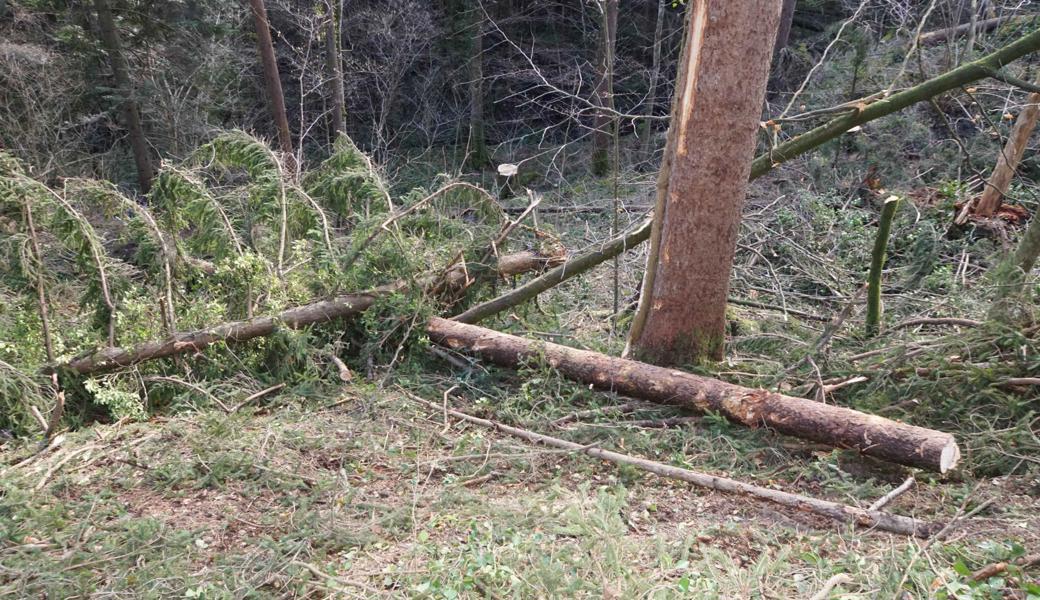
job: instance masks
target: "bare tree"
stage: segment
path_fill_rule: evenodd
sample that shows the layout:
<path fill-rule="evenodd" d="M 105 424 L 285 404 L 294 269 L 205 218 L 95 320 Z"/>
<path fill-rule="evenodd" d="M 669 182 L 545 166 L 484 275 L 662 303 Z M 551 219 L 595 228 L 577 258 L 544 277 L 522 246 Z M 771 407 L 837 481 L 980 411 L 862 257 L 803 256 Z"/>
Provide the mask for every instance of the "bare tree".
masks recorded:
<path fill-rule="evenodd" d="M 653 114 L 657 99 L 657 85 L 661 69 L 662 39 L 664 19 L 669 2 L 668 0 L 656 0 L 656 13 L 655 29 L 653 41 L 652 60 L 645 115 L 649 117 L 644 120 L 642 133 L 643 137 L 643 155 L 649 160 L 652 149 L 651 140 L 652 122 L 650 118 Z"/>
<path fill-rule="evenodd" d="M 597 0 L 602 13 L 602 24 L 600 36 L 600 45 L 597 61 L 597 78 L 593 96 L 593 103 L 602 109 L 595 112 L 593 141 L 592 172 L 598 176 L 603 176 L 608 172 L 610 164 L 610 143 L 612 136 L 612 131 L 615 126 L 613 88 L 618 10 L 618 0 Z"/>
<path fill-rule="evenodd" d="M 148 192 L 154 177 L 154 170 L 141 121 L 140 111 L 135 95 L 135 91 L 129 75 L 129 69 L 113 14 L 107 0 L 95 0 L 94 3 L 97 14 L 101 40 L 109 60 L 117 90 L 120 96 L 122 124 L 127 128 L 129 140 L 137 169 L 139 185 L 142 191 Z"/>
<path fill-rule="evenodd" d="M 340 22 L 341 14 L 340 7 L 336 5 L 335 0 L 326 0 L 327 19 L 326 26 L 326 55 L 331 101 L 331 128 L 333 136 L 345 132 L 344 115 L 344 107 L 345 103 L 342 64 L 340 52 Z"/>
<path fill-rule="evenodd" d="M 638 310 L 634 319 L 626 353 L 660 364 L 681 364 L 706 358 L 721 359 L 724 347 L 725 311 L 734 254 L 770 64 L 770 57 L 780 17 L 781 0 L 757 0 L 741 2 L 722 0 L 696 0 L 689 2 L 686 42 L 664 161 L 659 180 L 649 256 Z"/>
<path fill-rule="evenodd" d="M 280 76 L 264 0 L 250 0 L 257 37 L 257 43 L 263 66 L 264 75 L 271 115 L 278 132 L 279 146 L 282 152 L 288 157 L 293 156 L 293 147 Z"/>

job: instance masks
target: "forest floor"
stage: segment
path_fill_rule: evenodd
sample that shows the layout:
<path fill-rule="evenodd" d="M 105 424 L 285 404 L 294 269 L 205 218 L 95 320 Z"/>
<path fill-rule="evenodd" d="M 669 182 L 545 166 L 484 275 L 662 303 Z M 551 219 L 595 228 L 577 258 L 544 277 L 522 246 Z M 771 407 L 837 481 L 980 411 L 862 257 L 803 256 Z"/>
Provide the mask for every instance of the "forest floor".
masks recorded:
<path fill-rule="evenodd" d="M 923 481 L 895 501 L 890 510 L 931 521 L 954 522 L 943 542 L 933 544 L 878 532 L 859 531 L 770 504 L 703 490 L 579 456 L 540 448 L 472 426 L 448 421 L 397 391 L 348 386 L 323 409 L 292 406 L 97 426 L 66 435 L 59 447 L 4 472 L 3 510 L 21 543 L 0 550 L 2 593 L 8 597 L 178 597 L 193 598 L 410 596 L 414 597 L 809 598 L 837 573 L 850 576 L 832 598 L 992 598 L 1010 584 L 1003 578 L 973 583 L 969 571 L 1040 547 L 1040 508 L 1035 479 L 1012 477 Z M 904 474 L 845 453 L 804 446 L 761 432 L 744 433 L 710 418 L 682 429 L 646 429 L 614 420 L 575 423 L 570 429 L 610 428 L 619 449 L 751 481 L 759 485 L 865 506 L 900 482 Z M 481 412 L 497 412 L 487 402 Z M 438 400 L 431 386 L 425 396 Z"/>
<path fill-rule="evenodd" d="M 785 308 L 832 317 L 854 296 L 871 238 L 870 207 L 851 207 L 842 199 L 805 195 L 777 209 L 765 182 L 753 192 L 737 262 L 734 293 L 774 304 L 772 309 L 733 308 L 729 360 L 707 372 L 732 381 L 811 392 L 802 382 L 867 373 L 869 382 L 849 386 L 824 398 L 958 433 L 968 467 L 943 478 L 915 472 L 919 483 L 888 507 L 894 512 L 950 525 L 941 541 L 931 542 L 860 530 L 759 501 L 699 489 L 579 455 L 539 447 L 452 419 L 413 400 L 413 396 L 545 433 L 764 486 L 866 507 L 912 473 L 845 452 L 734 426 L 711 414 L 669 429 L 644 422 L 680 415 L 675 409 L 641 404 L 625 414 L 602 413 L 559 426 L 552 423 L 578 410 L 616 406 L 626 400 L 575 385 L 538 364 L 516 371 L 493 369 L 413 347 L 390 372 L 355 373 L 349 384 L 302 384 L 229 413 L 209 408 L 137 422 L 98 424 L 64 434 L 52 449 L 38 454 L 34 443 L 13 443 L 0 450 L 0 522 L 7 545 L 0 549 L 0 595 L 8 597 L 367 597 L 810 598 L 835 574 L 849 576 L 828 597 L 840 598 L 1040 598 L 1035 568 L 974 582 L 972 570 L 1040 551 L 1040 491 L 1030 393 L 999 388 L 1001 378 L 1031 367 L 1030 339 L 1010 338 L 1006 353 L 988 332 L 973 346 L 968 331 L 893 330 L 875 341 L 858 337 L 858 311 L 840 325 L 826 354 L 807 351 L 824 331 L 823 324 L 783 314 Z M 613 266 L 606 265 L 541 297 L 539 303 L 494 319 L 488 326 L 613 353 L 623 344 L 612 323 Z M 888 323 L 920 314 L 982 318 L 984 292 L 966 282 L 978 269 L 971 241 L 936 237 L 932 269 L 917 289 L 906 285 L 887 294 Z M 609 237 L 609 217 L 565 214 L 544 217 L 540 227 L 554 227 L 572 251 Z M 888 277 L 907 282 L 921 260 L 903 226 L 920 232 L 921 206 L 904 211 Z M 633 251 L 619 265 L 619 304 L 627 305 L 635 293 L 642 256 Z M 642 218 L 651 183 L 631 186 L 623 227 Z M 604 203 L 602 188 L 575 191 L 580 207 Z"/>

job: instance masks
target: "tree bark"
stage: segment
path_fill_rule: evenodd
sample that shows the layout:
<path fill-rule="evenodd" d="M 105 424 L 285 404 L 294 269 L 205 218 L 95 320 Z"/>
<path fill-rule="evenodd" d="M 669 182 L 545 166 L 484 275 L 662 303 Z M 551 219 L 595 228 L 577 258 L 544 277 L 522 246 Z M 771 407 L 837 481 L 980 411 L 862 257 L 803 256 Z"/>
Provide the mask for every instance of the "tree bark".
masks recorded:
<path fill-rule="evenodd" d="M 608 173 L 610 165 L 610 147 L 613 127 L 617 126 L 614 114 L 613 83 L 618 11 L 618 0 L 597 0 L 603 15 L 601 31 L 599 54 L 597 61 L 597 79 L 593 94 L 593 103 L 602 110 L 596 110 L 594 119 L 592 167 L 592 173 L 597 176 L 603 176 Z"/>
<path fill-rule="evenodd" d="M 201 350 L 218 342 L 240 342 L 270 335 L 280 328 L 296 329 L 356 315 L 366 310 L 379 299 L 388 295 L 406 290 L 409 282 L 396 282 L 370 291 L 339 296 L 331 299 L 288 309 L 276 315 L 226 323 L 195 331 L 174 333 L 166 339 L 148 342 L 129 348 L 110 347 L 75 359 L 58 367 L 82 375 L 100 373 L 153 360 Z M 522 252 L 500 257 L 497 267 L 499 274 L 503 276 L 538 270 L 557 263 L 557 258 L 542 256 L 532 252 Z M 470 281 L 468 269 L 460 265 L 449 270 L 444 277 L 430 276 L 419 283 L 427 288 L 439 283 L 448 288 L 464 288 Z"/>
<path fill-rule="evenodd" d="M 1005 23 L 1033 19 L 1035 15 L 1009 15 L 978 21 L 974 19 L 968 22 L 957 26 L 924 33 L 918 39 L 919 46 L 928 46 L 954 39 L 967 33 L 976 33 L 990 31 Z"/>
<path fill-rule="evenodd" d="M 749 179 L 753 180 L 769 172 L 783 163 L 836 138 L 854 127 L 894 113 L 914 104 L 980 79 L 990 77 L 993 68 L 1000 67 L 1040 49 L 1040 28 L 978 60 L 964 65 L 913 87 L 862 107 L 854 108 L 822 125 L 788 140 L 755 159 Z M 520 304 L 565 281 L 577 276 L 650 239 L 653 221 L 647 221 L 636 229 L 600 244 L 597 248 L 571 258 L 561 265 L 532 280 L 503 296 L 473 307 L 458 317 L 463 322 L 476 322 Z"/>
<path fill-rule="evenodd" d="M 642 153 L 647 161 L 652 158 L 652 121 L 649 117 L 653 116 L 657 99 L 657 86 L 661 68 L 662 44 L 662 39 L 664 18 L 667 12 L 668 0 L 656 0 L 657 6 L 657 12 L 653 42 L 652 60 L 645 115 L 648 117 L 644 122 L 642 129 L 643 141 Z"/>
<path fill-rule="evenodd" d="M 94 0 L 102 44 L 108 57 L 117 91 L 121 97 L 120 111 L 123 124 L 126 128 L 138 176 L 139 187 L 146 194 L 150 189 L 155 174 L 142 124 L 135 90 L 129 75 L 129 65 L 123 52 L 119 33 L 108 0 Z"/>
<path fill-rule="evenodd" d="M 470 12 L 472 16 L 469 22 L 473 30 L 467 33 L 471 38 L 468 68 L 469 115 L 469 127 L 467 165 L 474 169 L 482 169 L 488 166 L 491 161 L 486 139 L 484 111 L 483 84 L 483 21 L 482 14 L 477 7 L 471 7 Z"/>
<path fill-rule="evenodd" d="M 330 125 L 333 133 L 333 142 L 338 135 L 345 132 L 344 113 L 345 109 L 344 84 L 340 51 L 339 24 L 340 14 L 335 0 L 328 0 L 327 4 L 328 18 L 326 25 L 326 57 L 331 99 L 331 121 Z"/>
<path fill-rule="evenodd" d="M 770 56 L 782 8 L 778 0 L 735 2 L 720 0 L 691 1 L 684 60 L 670 128 L 674 138 L 666 151 L 672 154 L 659 184 L 648 260 L 639 307 L 633 322 L 627 353 L 657 364 L 683 364 L 707 358 L 718 360 L 723 357 L 726 303 L 733 259 L 770 66 Z"/>
<path fill-rule="evenodd" d="M 1031 93 L 1026 100 L 1026 104 L 1017 117 L 1005 146 L 999 156 L 993 172 L 987 182 L 974 213 L 981 217 L 992 217 L 1000 207 L 1023 157 L 1031 135 L 1035 128 L 1040 117 L 1040 93 Z"/>
<path fill-rule="evenodd" d="M 276 126 L 280 150 L 290 161 L 293 154 L 293 147 L 280 76 L 264 0 L 250 0 L 258 44 L 258 49 L 262 63 L 266 88 L 271 116 Z"/>
<path fill-rule="evenodd" d="M 720 413 L 732 422 L 749 427 L 767 427 L 780 433 L 837 447 L 855 449 L 868 456 L 896 463 L 945 473 L 957 465 L 960 455 L 954 436 L 946 433 L 909 425 L 842 407 L 740 386 L 671 369 L 545 342 L 536 342 L 476 326 L 434 317 L 426 326 L 431 341 L 449 348 L 469 351 L 500 365 L 514 367 L 530 361 L 544 361 L 563 375 L 575 381 L 635 398 L 663 404 L 674 405 L 704 413 Z"/>
<path fill-rule="evenodd" d="M 796 8 L 796 0 L 783 0 L 780 19 L 777 33 L 773 49 L 773 54 L 774 60 L 781 50 L 785 49 L 788 45 Z"/>

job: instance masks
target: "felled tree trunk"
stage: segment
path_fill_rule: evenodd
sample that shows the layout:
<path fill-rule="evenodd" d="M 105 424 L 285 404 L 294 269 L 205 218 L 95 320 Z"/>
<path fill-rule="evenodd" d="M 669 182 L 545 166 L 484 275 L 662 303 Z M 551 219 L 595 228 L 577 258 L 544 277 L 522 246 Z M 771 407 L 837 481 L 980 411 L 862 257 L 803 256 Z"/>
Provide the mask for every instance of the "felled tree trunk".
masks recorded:
<path fill-rule="evenodd" d="M 269 335 L 280 329 L 295 329 L 357 315 L 372 306 L 379 298 L 408 289 L 408 282 L 396 282 L 370 291 L 339 296 L 331 299 L 288 309 L 274 316 L 259 317 L 243 321 L 228 322 L 200 330 L 176 333 L 165 339 L 142 343 L 130 348 L 107 348 L 75 359 L 58 367 L 82 375 L 100 373 L 156 359 L 199 351 L 218 342 L 241 342 Z M 542 256 L 532 252 L 522 252 L 500 257 L 497 267 L 498 273 L 504 276 L 539 270 L 559 263 L 559 258 Z M 470 281 L 467 269 L 460 265 L 451 269 L 441 277 L 431 276 L 420 282 L 425 289 L 437 285 L 449 288 L 464 288 Z"/>
<path fill-rule="evenodd" d="M 960 454 L 956 441 L 950 434 L 905 424 L 841 407 L 757 389 L 748 388 L 676 370 L 539 341 L 532 341 L 480 327 L 434 317 L 426 328 L 431 340 L 446 347 L 472 352 L 497 364 L 514 367 L 528 361 L 543 360 L 570 379 L 624 395 L 653 402 L 679 406 L 700 412 L 719 412 L 732 422 L 750 427 L 767 427 L 780 433 L 837 447 L 855 449 L 868 456 L 900 464 L 945 473 L 957 464 Z"/>

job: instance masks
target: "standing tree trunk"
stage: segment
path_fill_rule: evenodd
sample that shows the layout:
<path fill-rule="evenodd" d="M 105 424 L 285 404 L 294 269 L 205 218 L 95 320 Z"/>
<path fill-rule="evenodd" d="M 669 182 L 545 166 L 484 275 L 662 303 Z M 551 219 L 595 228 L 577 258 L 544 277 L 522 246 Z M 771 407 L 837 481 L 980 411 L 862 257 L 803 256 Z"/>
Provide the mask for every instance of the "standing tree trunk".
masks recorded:
<path fill-rule="evenodd" d="M 331 89 L 331 125 L 333 141 L 341 133 L 345 133 L 344 114 L 344 90 L 343 75 L 340 52 L 339 24 L 340 12 L 336 4 L 336 0 L 327 0 L 328 20 L 326 26 L 326 57 L 329 82 Z"/>
<path fill-rule="evenodd" d="M 121 102 L 120 110 L 123 126 L 127 128 L 130 143 L 135 162 L 140 189 L 145 193 L 149 192 L 154 176 L 154 171 L 141 121 L 140 112 L 135 95 L 135 91 L 129 76 L 129 65 L 123 52 L 120 38 L 111 9 L 107 0 L 94 0 L 102 44 L 108 57 L 114 80 Z"/>
<path fill-rule="evenodd" d="M 1029 139 L 1040 117 L 1040 93 L 1030 93 L 1025 106 L 1019 114 L 1004 148 L 998 159 L 994 170 L 986 184 L 975 212 L 979 217 L 992 217 L 1001 205 L 1028 144 Z"/>
<path fill-rule="evenodd" d="M 796 7 L 796 0 L 783 0 L 779 26 L 773 48 L 773 54 L 774 60 L 781 50 L 785 49 L 788 45 Z"/>
<path fill-rule="evenodd" d="M 267 15 L 264 0 L 250 0 L 258 43 L 258 49 L 261 57 L 270 110 L 278 132 L 279 147 L 289 161 L 293 155 L 293 148 L 281 82 Z"/>
<path fill-rule="evenodd" d="M 652 132 L 652 119 L 657 99 L 657 84 L 660 73 L 660 67 L 662 51 L 662 38 L 664 18 L 669 4 L 669 0 L 656 0 L 657 12 L 653 45 L 653 50 L 649 86 L 646 102 L 646 113 L 647 118 L 644 122 L 642 130 L 643 140 L 643 146 L 642 153 L 646 160 L 650 160 L 653 149 L 651 136 Z"/>
<path fill-rule="evenodd" d="M 599 56 L 597 62 L 597 80 L 593 95 L 593 104 L 601 109 L 596 111 L 594 121 L 592 167 L 593 175 L 603 176 L 608 173 L 610 166 L 610 144 L 612 137 L 612 130 L 616 123 L 613 113 L 614 106 L 613 89 L 614 54 L 615 54 L 618 11 L 618 0 L 597 0 L 603 15 L 600 42 Z"/>
<path fill-rule="evenodd" d="M 651 237 L 651 245 L 638 311 L 634 318 L 626 354 L 657 364 L 683 364 L 707 358 L 721 360 L 724 347 L 725 311 L 733 259 L 770 65 L 770 57 L 782 7 L 779 0 L 692 0 L 689 4 L 686 40 L 658 190 Z"/>
<path fill-rule="evenodd" d="M 469 112 L 469 126 L 467 163 L 470 168 L 477 169 L 482 169 L 490 164 L 491 160 L 486 141 L 485 131 L 483 85 L 483 18 L 478 6 L 470 7 L 469 13 L 473 16 L 468 21 L 472 30 L 468 33 L 471 37 L 468 69 Z"/>

